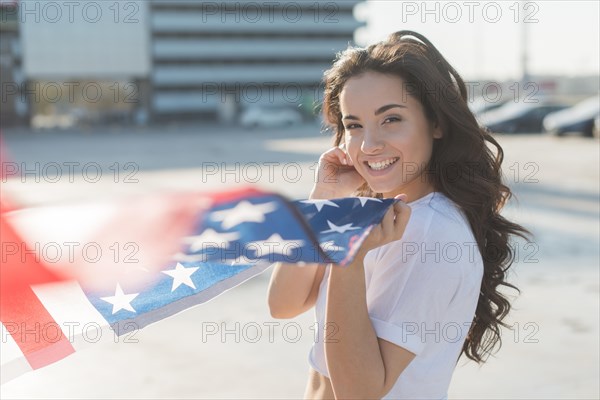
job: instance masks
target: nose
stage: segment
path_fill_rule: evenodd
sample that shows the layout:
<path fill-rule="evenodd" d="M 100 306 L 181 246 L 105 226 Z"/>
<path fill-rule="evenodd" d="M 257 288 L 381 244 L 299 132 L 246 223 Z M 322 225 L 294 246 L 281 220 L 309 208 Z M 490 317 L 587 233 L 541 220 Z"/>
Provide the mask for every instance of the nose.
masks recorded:
<path fill-rule="evenodd" d="M 366 154 L 376 154 L 380 152 L 384 149 L 385 143 L 381 139 L 377 133 L 373 132 L 365 132 L 361 146 L 361 151 Z"/>

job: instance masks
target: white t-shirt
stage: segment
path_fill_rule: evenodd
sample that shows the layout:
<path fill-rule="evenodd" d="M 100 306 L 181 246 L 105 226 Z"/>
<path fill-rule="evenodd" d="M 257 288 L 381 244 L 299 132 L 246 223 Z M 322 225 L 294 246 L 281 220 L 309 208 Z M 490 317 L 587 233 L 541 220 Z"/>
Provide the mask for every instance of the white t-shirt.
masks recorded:
<path fill-rule="evenodd" d="M 409 204 L 412 210 L 411 216 L 402 239 L 371 250 L 367 253 L 364 261 L 368 312 L 377 336 L 404 348 L 417 355 L 402 373 L 391 390 L 383 399 L 447 399 L 447 392 L 456 363 L 474 316 L 479 296 L 483 272 L 483 262 L 468 222 L 458 206 L 440 192 L 433 192 Z M 320 335 L 313 345 L 309 355 L 309 364 L 322 375 L 329 377 L 324 351 L 324 340 L 335 339 L 335 332 L 327 338 L 323 336 L 328 279 L 331 265 L 327 265 L 315 307 L 315 316 Z"/>

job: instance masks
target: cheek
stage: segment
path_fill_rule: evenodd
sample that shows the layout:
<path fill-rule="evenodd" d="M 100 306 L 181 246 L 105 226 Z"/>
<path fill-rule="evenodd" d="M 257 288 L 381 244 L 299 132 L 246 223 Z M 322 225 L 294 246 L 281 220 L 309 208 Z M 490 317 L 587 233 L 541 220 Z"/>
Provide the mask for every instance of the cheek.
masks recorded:
<path fill-rule="evenodd" d="M 417 162 L 427 162 L 429 159 L 432 151 L 433 139 L 427 130 L 415 130 L 413 135 L 411 135 L 401 142 L 397 144 L 398 147 L 402 152 L 406 160 Z"/>
<path fill-rule="evenodd" d="M 351 145 L 353 140 L 352 136 L 345 132 L 343 137 L 344 143 L 345 143 L 347 148 Z"/>

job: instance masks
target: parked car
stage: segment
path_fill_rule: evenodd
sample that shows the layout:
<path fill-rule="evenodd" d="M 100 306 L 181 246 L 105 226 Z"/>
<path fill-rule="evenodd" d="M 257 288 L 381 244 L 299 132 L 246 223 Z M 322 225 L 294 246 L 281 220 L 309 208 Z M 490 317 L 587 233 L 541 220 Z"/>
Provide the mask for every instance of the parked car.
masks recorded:
<path fill-rule="evenodd" d="M 300 112 L 290 107 L 279 107 L 275 106 L 271 107 L 257 106 L 249 108 L 242 113 L 240 117 L 240 123 L 242 126 L 251 128 L 262 127 L 289 126 L 302 123 L 303 118 Z"/>
<path fill-rule="evenodd" d="M 544 117 L 550 113 L 564 109 L 569 105 L 548 100 L 537 99 L 537 102 L 510 102 L 494 110 L 481 114 L 478 118 L 481 125 L 485 126 L 491 131 L 497 133 L 525 133 L 542 132 L 543 127 L 542 125 Z"/>
<path fill-rule="evenodd" d="M 596 138 L 600 138 L 600 115 L 599 115 L 594 119 L 593 136 Z"/>
<path fill-rule="evenodd" d="M 570 108 L 549 114 L 544 118 L 543 125 L 545 131 L 558 136 L 562 136 L 574 133 L 589 137 L 593 136 L 594 121 L 600 114 L 600 95 L 587 99 Z"/>

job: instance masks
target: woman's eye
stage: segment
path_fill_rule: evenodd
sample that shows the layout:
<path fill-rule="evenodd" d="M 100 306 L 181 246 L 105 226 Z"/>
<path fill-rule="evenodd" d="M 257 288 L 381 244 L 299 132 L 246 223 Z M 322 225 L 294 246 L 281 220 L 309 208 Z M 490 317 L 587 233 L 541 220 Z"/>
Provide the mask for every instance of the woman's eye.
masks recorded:
<path fill-rule="evenodd" d="M 356 127 L 357 127 L 361 126 L 357 124 L 351 124 L 345 127 L 346 130 L 350 130 Z"/>
<path fill-rule="evenodd" d="M 390 117 L 387 117 L 384 121 L 384 123 L 391 122 L 401 121 L 399 120 L 401 119 L 397 117 L 393 117 L 394 116 Z"/>

